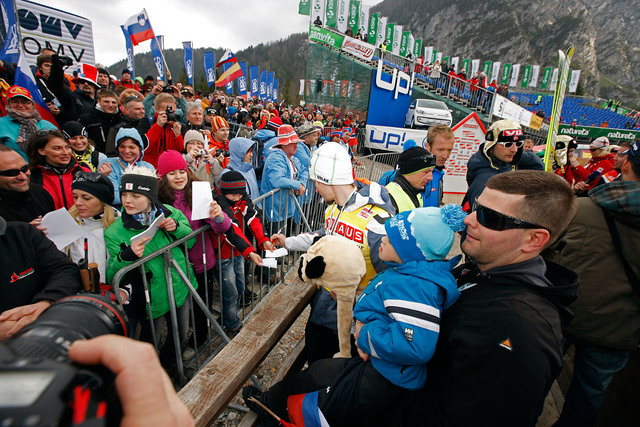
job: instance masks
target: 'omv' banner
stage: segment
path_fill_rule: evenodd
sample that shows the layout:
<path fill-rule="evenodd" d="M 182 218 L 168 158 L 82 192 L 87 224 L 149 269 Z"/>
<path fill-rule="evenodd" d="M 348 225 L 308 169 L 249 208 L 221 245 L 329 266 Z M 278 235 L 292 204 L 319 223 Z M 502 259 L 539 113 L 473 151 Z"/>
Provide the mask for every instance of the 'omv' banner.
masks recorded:
<path fill-rule="evenodd" d="M 212 52 L 204 52 L 204 66 L 208 87 L 210 87 L 214 84 L 216 79 L 215 72 L 215 58 L 213 50 Z"/>
<path fill-rule="evenodd" d="M 193 62 L 192 45 L 192 41 L 182 42 L 183 46 L 183 53 L 184 65 L 185 69 L 188 79 L 189 84 L 193 86 Z"/>
<path fill-rule="evenodd" d="M 257 66 L 249 66 L 250 84 L 250 93 L 251 97 L 258 97 L 259 93 L 259 67 Z"/>

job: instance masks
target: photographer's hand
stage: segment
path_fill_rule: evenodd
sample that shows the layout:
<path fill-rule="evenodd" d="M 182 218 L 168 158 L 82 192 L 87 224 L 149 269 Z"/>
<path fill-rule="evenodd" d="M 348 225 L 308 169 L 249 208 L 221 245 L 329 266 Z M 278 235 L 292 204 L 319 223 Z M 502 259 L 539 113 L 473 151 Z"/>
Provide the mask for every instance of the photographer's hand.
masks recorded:
<path fill-rule="evenodd" d="M 85 341 L 75 341 L 69 349 L 69 355 L 73 361 L 83 364 L 102 364 L 112 371 L 116 375 L 115 384 L 122 405 L 123 415 L 120 425 L 124 427 L 135 426 L 193 426 L 194 422 L 187 408 L 177 395 L 167 375 L 161 366 L 155 351 L 152 345 L 113 335 L 105 335 Z"/>
<path fill-rule="evenodd" d="M 157 112 L 157 119 L 156 124 L 162 128 L 163 128 L 166 126 L 167 122 L 167 115 L 165 111 L 161 111 Z"/>

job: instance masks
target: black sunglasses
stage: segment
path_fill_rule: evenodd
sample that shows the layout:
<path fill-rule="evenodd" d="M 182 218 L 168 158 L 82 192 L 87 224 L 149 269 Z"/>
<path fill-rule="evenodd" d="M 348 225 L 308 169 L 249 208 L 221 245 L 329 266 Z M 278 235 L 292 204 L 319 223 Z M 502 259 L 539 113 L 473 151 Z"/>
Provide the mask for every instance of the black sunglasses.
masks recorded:
<path fill-rule="evenodd" d="M 19 175 L 20 173 L 24 173 L 26 174 L 28 172 L 29 168 L 27 164 L 24 165 L 24 166 L 19 169 L 12 169 L 1 171 L 0 172 L 0 176 L 10 177 L 14 177 Z"/>
<path fill-rule="evenodd" d="M 518 228 L 523 229 L 536 229 L 540 228 L 549 231 L 546 227 L 541 226 L 521 219 L 506 215 L 482 205 L 478 204 L 477 199 L 475 203 L 476 209 L 477 221 L 483 226 L 489 229 L 497 231 L 501 231 Z"/>

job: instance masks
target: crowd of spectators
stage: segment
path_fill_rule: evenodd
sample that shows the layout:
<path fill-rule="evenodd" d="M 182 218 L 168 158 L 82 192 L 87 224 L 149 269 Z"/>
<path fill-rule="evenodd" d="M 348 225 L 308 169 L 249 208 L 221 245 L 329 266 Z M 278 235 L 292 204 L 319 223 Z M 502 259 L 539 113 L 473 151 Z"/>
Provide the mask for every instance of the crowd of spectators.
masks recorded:
<path fill-rule="evenodd" d="M 624 236 L 637 234 L 637 207 L 640 155 L 638 142 L 614 151 L 605 136 L 590 143 L 591 158 L 586 164 L 575 157 L 576 141 L 560 137 L 554 155 L 554 174 L 545 173 L 541 160 L 525 144 L 523 129 L 516 123 L 504 119 L 492 124 L 479 150 L 469 161 L 463 219 L 468 231 L 461 247 L 470 260 L 460 268 L 444 260 L 458 228 L 446 223 L 446 245 L 438 246 L 440 234 L 423 233 L 440 225 L 444 167 L 456 141 L 449 126 L 433 126 L 421 144 L 408 140 L 396 166 L 380 183 L 356 180 L 353 171 L 358 145 L 356 130 L 366 125 L 356 113 L 311 105 L 303 107 L 195 92 L 191 86 L 137 78 L 125 70 L 116 82 L 102 66 L 84 64 L 76 75 L 66 75 L 64 58 L 47 51 L 38 57 L 34 75 L 56 123 L 41 119 L 29 90 L 13 85 L 8 63 L 0 71 L 9 87 L 2 101 L 6 115 L 0 119 L 0 246 L 19 260 L 15 265 L 4 259 L 0 266 L 11 282 L 24 281 L 24 288 L 0 283 L 5 293 L 0 313 L 0 340 L 12 336 L 58 299 L 88 288 L 78 268 L 83 263 L 95 264 L 99 279 L 95 290 L 122 303 L 138 339 L 157 345 L 164 370 L 174 375 L 178 357 L 190 358 L 206 336 L 210 317 L 196 311 L 190 332 L 191 287 L 204 299 L 218 280 L 222 294 L 221 326 L 231 338 L 243 327 L 237 311 L 256 296 L 244 287 L 248 267 L 264 265 L 260 253 L 280 245 L 293 250 L 308 249 L 316 237 L 334 233 L 358 241 L 368 268 L 360 284 L 363 295 L 379 295 L 381 304 L 356 304 L 355 361 L 395 397 L 387 400 L 376 389 L 378 407 L 354 401 L 366 419 L 373 419 L 395 399 L 403 398 L 407 425 L 415 425 L 420 399 L 428 399 L 436 420 L 455 419 L 461 423 L 510 422 L 517 425 L 534 416 L 562 365 L 563 335 L 574 306 L 580 315 L 569 330 L 582 364 L 601 346 L 613 349 L 608 373 L 598 367 L 598 391 L 588 382 L 592 373 L 577 366 L 565 419 L 595 419 L 611 376 L 625 365 L 633 339 L 637 345 L 637 302 L 620 304 L 616 310 L 605 310 L 603 320 L 633 330 L 615 340 L 589 336 L 590 313 L 606 300 L 589 294 L 606 292 L 593 285 L 607 279 L 581 270 L 585 292 L 575 301 L 580 264 L 573 252 L 582 246 L 575 234 L 563 238 L 563 229 L 576 230 L 591 220 L 579 210 L 604 211 L 600 226 L 618 222 Z M 326 388 L 353 371 L 353 362 L 322 362 L 336 351 L 335 301 L 322 288 L 314 299 L 306 336 L 311 368 L 309 375 L 323 365 L 322 379 L 314 378 L 314 386 Z M 386 277 L 415 276 L 428 285 L 430 278 L 412 268 L 414 260 L 420 267 L 436 261 L 455 298 L 434 302 L 430 308 L 404 294 L 410 305 L 396 315 L 386 303 L 403 304 Z M 85 236 L 59 251 L 47 238 L 42 216 L 65 207 Z M 212 232 L 187 242 L 188 252 L 177 246 L 171 249 L 172 267 L 166 270 L 162 256 L 147 260 L 144 272 L 132 269 L 115 289 L 111 284 L 118 272 L 143 257 L 162 250 L 208 223 Z M 297 206 L 312 203 L 317 192 L 328 205 L 324 224 L 319 232 L 289 237 L 302 214 Z M 436 325 L 444 331 L 428 353 L 405 359 L 402 352 L 415 350 L 415 346 L 384 348 L 385 333 L 409 342 Z M 634 298 L 638 262 L 606 253 L 631 286 L 611 289 L 615 297 Z M 206 181 L 213 192 L 207 219 L 193 220 L 193 182 Z M 470 78 L 472 105 L 487 105 L 480 88 L 508 96 L 508 89 L 480 73 Z M 455 84 L 448 64 L 423 65 L 421 58 L 416 63 L 433 81 Z M 282 410 L 290 385 L 279 385 L 270 395 L 251 389 L 248 394 Z M 501 397 L 509 406 L 477 404 L 479 397 L 468 395 L 491 383 L 488 400 L 511 388 L 514 398 Z M 488 323 L 466 324 L 467 315 L 476 316 L 479 306 L 493 305 Z M 339 424 L 355 415 L 335 411 L 328 396 L 323 409 Z M 486 363 L 506 371 L 501 380 L 488 381 Z M 540 254 L 550 247 L 565 267 L 543 260 Z M 625 255 L 631 246 L 619 235 L 614 249 Z M 438 248 L 436 255 L 413 256 L 427 244 Z M 408 370 L 416 375 L 407 383 L 402 372 L 411 364 L 423 364 Z M 526 310 L 501 306 L 514 297 Z M 457 384 L 465 384 L 464 399 L 455 399 Z M 154 224 L 159 231 L 151 236 L 137 237 Z M 168 294 L 165 274 L 171 274 L 173 298 Z M 574 220 L 574 195 L 583 198 Z M 460 348 L 457 333 L 465 335 L 466 351 Z M 383 322 L 377 316 L 378 306 L 387 307 Z M 172 309 L 177 316 L 177 330 L 169 323 Z M 422 366 L 432 358 L 429 380 Z M 184 345 L 176 355 L 173 336 Z M 335 390 L 350 390 L 351 383 L 341 383 Z M 539 372 L 522 369 L 532 362 Z M 439 318 L 445 307 L 452 315 Z M 157 331 L 168 330 L 164 341 Z"/>

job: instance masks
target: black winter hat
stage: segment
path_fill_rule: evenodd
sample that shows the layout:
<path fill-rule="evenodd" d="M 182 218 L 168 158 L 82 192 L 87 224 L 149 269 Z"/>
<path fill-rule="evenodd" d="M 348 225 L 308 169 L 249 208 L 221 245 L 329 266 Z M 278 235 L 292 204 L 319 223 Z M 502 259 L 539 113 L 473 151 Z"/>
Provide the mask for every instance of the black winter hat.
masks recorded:
<path fill-rule="evenodd" d="M 129 173 L 125 172 L 122 176 L 119 190 L 121 194 L 125 192 L 131 192 L 143 195 L 149 198 L 152 202 L 156 202 L 158 199 L 158 182 L 157 178 L 151 176 L 135 174 L 136 173 Z"/>
<path fill-rule="evenodd" d="M 221 175 L 219 186 L 220 190 L 223 195 L 232 194 L 246 194 L 246 181 L 244 177 L 240 172 L 231 170 Z"/>
<path fill-rule="evenodd" d="M 84 191 L 94 196 L 107 205 L 112 205 L 114 200 L 114 187 L 110 179 L 103 175 L 97 172 L 83 172 L 76 175 L 75 179 L 71 185 L 72 189 Z"/>
<path fill-rule="evenodd" d="M 81 135 L 87 137 L 88 135 L 84 126 L 80 122 L 74 121 L 69 121 L 64 124 L 63 129 L 63 134 L 67 139 L 75 137 Z"/>
<path fill-rule="evenodd" d="M 413 173 L 427 168 L 436 166 L 436 158 L 427 150 L 421 147 L 413 147 L 406 150 L 400 155 L 398 162 L 398 166 L 400 174 L 405 175 Z"/>

